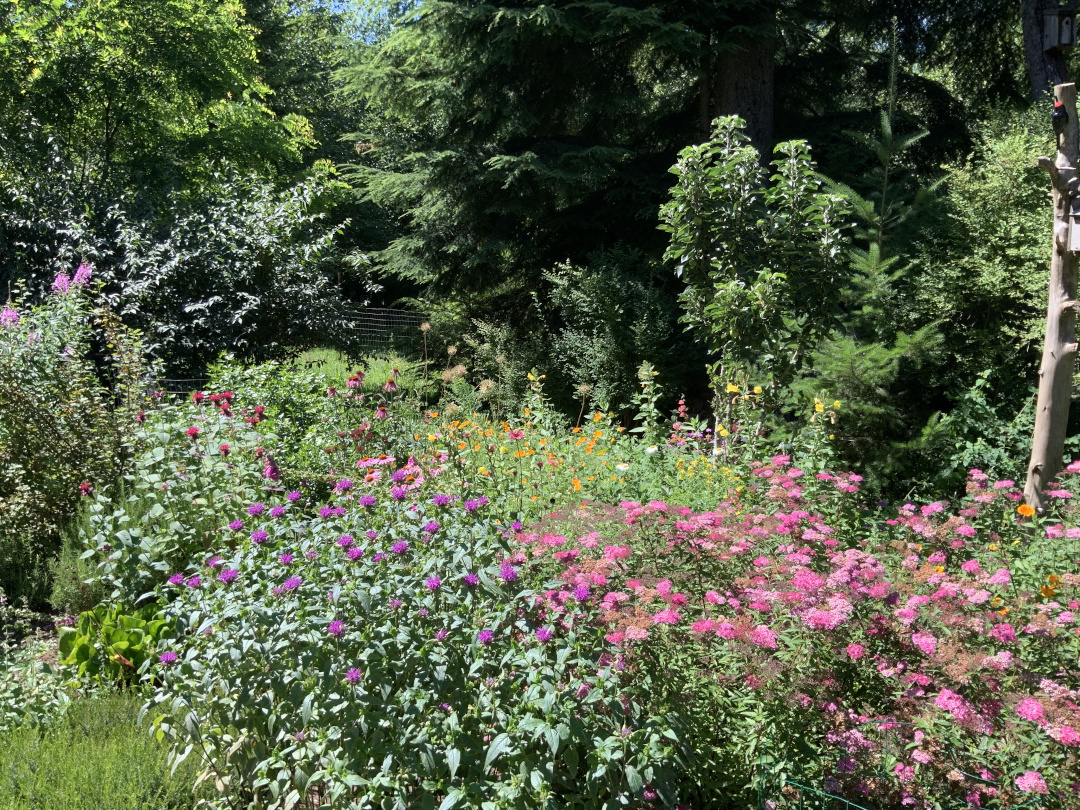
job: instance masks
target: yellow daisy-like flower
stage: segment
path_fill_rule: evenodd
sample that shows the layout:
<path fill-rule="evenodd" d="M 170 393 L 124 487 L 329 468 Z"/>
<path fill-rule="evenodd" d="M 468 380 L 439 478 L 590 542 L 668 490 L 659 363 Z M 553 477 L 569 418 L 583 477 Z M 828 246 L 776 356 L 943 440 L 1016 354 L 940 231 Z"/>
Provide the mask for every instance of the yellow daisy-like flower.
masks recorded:
<path fill-rule="evenodd" d="M 761 394 L 763 390 L 761 386 L 755 386 L 753 389 L 754 394 Z"/>
<path fill-rule="evenodd" d="M 823 412 L 824 410 L 824 406 L 822 403 L 818 402 L 815 405 L 815 411 L 819 413 Z"/>
<path fill-rule="evenodd" d="M 840 409 L 841 405 L 841 401 L 837 400 L 835 400 L 832 406 L 834 410 L 836 409 Z"/>
<path fill-rule="evenodd" d="M 729 382 L 726 387 L 726 393 L 739 393 L 739 387 Z"/>

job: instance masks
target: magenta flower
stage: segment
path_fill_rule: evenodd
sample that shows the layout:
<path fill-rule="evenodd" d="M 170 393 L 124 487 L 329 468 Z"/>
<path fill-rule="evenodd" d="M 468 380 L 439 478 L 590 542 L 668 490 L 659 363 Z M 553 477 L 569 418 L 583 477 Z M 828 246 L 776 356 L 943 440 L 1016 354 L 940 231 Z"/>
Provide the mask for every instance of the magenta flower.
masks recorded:
<path fill-rule="evenodd" d="M 391 552 L 398 555 L 403 555 L 408 551 L 409 547 L 408 543 L 404 541 L 396 541 L 391 547 Z"/>
<path fill-rule="evenodd" d="M 283 565 L 288 565 L 292 563 L 295 559 L 293 555 L 289 553 L 285 553 L 279 556 L 279 562 Z"/>
<path fill-rule="evenodd" d="M 406 487 L 402 486 L 395 486 L 391 488 L 390 494 L 393 501 L 402 501 L 407 497 L 408 491 Z"/>
<path fill-rule="evenodd" d="M 249 515 L 253 516 L 257 516 L 262 514 L 265 510 L 265 505 L 261 503 L 254 503 L 249 506 L 247 510 Z"/>
<path fill-rule="evenodd" d="M 358 559 L 364 555 L 364 551 L 360 548 L 355 546 L 346 551 L 346 555 L 350 560 L 354 560 Z"/>
<path fill-rule="evenodd" d="M 354 538 L 349 535 L 343 535 L 338 539 L 337 544 L 342 548 L 348 548 L 354 544 Z"/>
<path fill-rule="evenodd" d="M 185 585 L 190 588 L 196 588 L 200 587 L 201 583 L 201 578 L 198 576 L 193 576 L 186 581 Z"/>
<path fill-rule="evenodd" d="M 444 641 L 449 635 L 448 631 L 444 629 L 440 629 L 435 633 L 434 638 L 438 641 Z"/>
<path fill-rule="evenodd" d="M 653 622 L 659 624 L 677 624 L 681 618 L 680 614 L 669 608 L 667 608 L 653 615 L 652 618 Z"/>
<path fill-rule="evenodd" d="M 228 524 L 228 528 L 233 531 L 238 531 L 242 530 L 244 526 L 243 521 L 239 520 L 234 520 Z"/>
<path fill-rule="evenodd" d="M 490 644 L 494 638 L 494 632 L 486 629 L 479 632 L 477 636 L 477 640 L 484 645 Z"/>
<path fill-rule="evenodd" d="M 1035 722 L 1040 722 L 1045 719 L 1045 715 L 1043 706 L 1038 700 L 1031 698 L 1026 698 L 1020 702 L 1016 708 L 1016 713 L 1023 719 Z"/>
<path fill-rule="evenodd" d="M 269 515 L 273 518 L 279 518 L 285 515 L 286 511 L 286 507 L 282 505 L 277 505 L 270 509 Z"/>
<path fill-rule="evenodd" d="M 171 576 L 168 580 L 168 584 L 174 586 L 179 586 L 184 584 L 185 578 L 184 574 L 178 573 Z"/>
<path fill-rule="evenodd" d="M 932 656 L 936 651 L 938 641 L 936 637 L 928 633 L 916 633 L 912 635 L 912 641 L 920 650 L 925 656 Z"/>
<path fill-rule="evenodd" d="M 299 500 L 302 494 L 298 491 L 293 491 L 286 494 L 286 499 L 291 502 Z"/>
<path fill-rule="evenodd" d="M 440 527 L 440 523 L 433 521 L 431 521 L 423 526 L 423 531 L 429 534 L 433 534 L 437 532 Z"/>
<path fill-rule="evenodd" d="M 437 494 L 431 499 L 434 506 L 447 506 L 451 504 L 452 500 L 451 496 L 443 494 Z"/>
<path fill-rule="evenodd" d="M 1040 772 L 1028 771 L 1015 779 L 1015 783 L 1019 789 L 1024 792 L 1033 792 L 1041 794 L 1048 794 L 1048 788 Z"/>
<path fill-rule="evenodd" d="M 462 577 L 462 582 L 468 587 L 475 587 L 479 584 L 480 580 L 478 575 L 474 573 L 468 573 Z"/>
<path fill-rule="evenodd" d="M 759 625 L 752 630 L 747 636 L 750 641 L 757 646 L 768 649 L 777 649 L 777 637 L 772 629 L 764 625 Z"/>
<path fill-rule="evenodd" d="M 441 579 L 437 576 L 432 576 L 425 581 L 425 585 L 428 590 L 432 591 L 436 591 L 440 588 L 441 584 Z"/>
<path fill-rule="evenodd" d="M 296 576 L 288 578 L 284 583 L 282 588 L 286 591 L 293 591 L 300 587 L 303 578 Z"/>
<path fill-rule="evenodd" d="M 52 283 L 52 290 L 54 294 L 61 295 L 67 294 L 70 288 L 71 283 L 71 279 L 69 275 L 63 272 L 59 272 Z"/>
<path fill-rule="evenodd" d="M 353 488 L 353 482 L 348 479 L 343 479 L 338 482 L 334 488 L 334 492 L 339 493 L 343 493 L 347 492 Z"/>
<path fill-rule="evenodd" d="M 0 313 L 0 327 L 5 328 L 11 328 L 18 325 L 20 318 L 19 313 L 13 308 L 5 305 Z"/>
<path fill-rule="evenodd" d="M 88 265 L 82 262 L 77 268 L 71 283 L 76 286 L 84 286 L 90 281 L 92 273 L 92 268 Z"/>
<path fill-rule="evenodd" d="M 177 653 L 170 651 L 159 654 L 159 660 L 162 665 L 168 666 L 174 664 L 178 661 L 178 657 Z"/>
<path fill-rule="evenodd" d="M 362 673 L 360 669 L 356 668 L 350 668 L 347 672 L 345 678 L 349 684 L 355 684 L 360 680 Z"/>
<path fill-rule="evenodd" d="M 328 627 L 328 634 L 332 637 L 338 638 L 345 632 L 346 628 L 345 623 L 339 620 L 333 620 Z"/>
<path fill-rule="evenodd" d="M 847 646 L 846 651 L 848 656 L 853 660 L 859 660 L 865 653 L 865 647 L 856 643 L 852 643 Z"/>
<path fill-rule="evenodd" d="M 239 573 L 237 569 L 227 569 L 218 574 L 218 579 L 223 583 L 229 583 L 235 580 Z"/>
<path fill-rule="evenodd" d="M 269 536 L 267 532 L 263 530 L 258 530 L 252 533 L 251 538 L 252 544 L 259 545 L 267 541 Z"/>
<path fill-rule="evenodd" d="M 586 585 L 579 585 L 573 590 L 573 595 L 575 599 L 581 602 L 587 601 L 590 598 L 591 594 L 590 588 Z"/>
<path fill-rule="evenodd" d="M 554 635 L 553 631 L 547 627 L 541 627 L 536 630 L 535 636 L 538 641 L 542 643 L 546 643 L 552 639 Z"/>
<path fill-rule="evenodd" d="M 374 495 L 367 494 L 359 498 L 357 502 L 361 507 L 365 508 L 369 508 L 375 505 L 377 501 Z"/>
<path fill-rule="evenodd" d="M 501 564 L 498 576 L 502 581 L 507 583 L 515 581 L 517 578 L 517 572 L 510 563 L 505 562 Z"/>

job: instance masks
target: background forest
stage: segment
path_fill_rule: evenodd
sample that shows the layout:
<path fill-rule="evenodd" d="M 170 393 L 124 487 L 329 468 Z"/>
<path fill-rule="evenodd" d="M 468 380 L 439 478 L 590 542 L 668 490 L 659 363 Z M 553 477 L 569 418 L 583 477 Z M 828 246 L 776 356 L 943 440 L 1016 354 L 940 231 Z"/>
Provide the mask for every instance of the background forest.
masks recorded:
<path fill-rule="evenodd" d="M 1048 186 L 1034 159 L 1052 151 L 1046 91 L 1051 64 L 1029 43 L 1042 2 L 727 0 L 703 2 L 322 2 L 318 0 L 175 0 L 171 2 L 2 0 L 0 9 L 0 285 L 8 295 L 44 295 L 59 263 L 89 262 L 122 322 L 138 329 L 169 377 L 198 378 L 224 350 L 255 361 L 329 343 L 347 349 L 350 313 L 366 304 L 407 306 L 428 318 L 427 354 L 444 359 L 448 347 L 472 384 L 490 379 L 520 399 L 524 372 L 534 367 L 548 374 L 549 393 L 571 415 L 588 403 L 629 417 L 641 362 L 657 366 L 666 406 L 683 395 L 691 411 L 705 413 L 723 383 L 764 385 L 768 397 L 768 430 L 782 436 L 791 413 L 816 398 L 845 403 L 836 446 L 882 489 L 950 489 L 972 464 L 1013 472 L 1029 433 L 1048 257 Z M 682 321 L 687 284 L 660 219 L 681 149 L 709 140 L 714 117 L 740 115 L 764 165 L 777 142 L 806 140 L 813 170 L 844 203 L 834 270 L 820 311 L 804 312 L 805 299 L 775 300 L 769 333 L 748 334 L 739 351 L 708 343 L 708 329 L 731 332 L 733 323 Z"/>

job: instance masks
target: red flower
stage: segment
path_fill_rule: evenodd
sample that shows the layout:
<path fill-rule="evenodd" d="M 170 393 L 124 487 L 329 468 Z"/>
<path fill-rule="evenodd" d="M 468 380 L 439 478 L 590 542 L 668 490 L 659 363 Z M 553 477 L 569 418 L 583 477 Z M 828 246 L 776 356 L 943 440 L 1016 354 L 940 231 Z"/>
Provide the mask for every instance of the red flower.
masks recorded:
<path fill-rule="evenodd" d="M 200 432 L 199 428 L 195 426 L 191 426 L 186 431 L 186 435 L 195 440 Z"/>
<path fill-rule="evenodd" d="M 79 488 L 81 496 L 85 497 L 90 495 L 93 491 L 93 485 L 89 482 L 84 482 L 80 484 Z"/>

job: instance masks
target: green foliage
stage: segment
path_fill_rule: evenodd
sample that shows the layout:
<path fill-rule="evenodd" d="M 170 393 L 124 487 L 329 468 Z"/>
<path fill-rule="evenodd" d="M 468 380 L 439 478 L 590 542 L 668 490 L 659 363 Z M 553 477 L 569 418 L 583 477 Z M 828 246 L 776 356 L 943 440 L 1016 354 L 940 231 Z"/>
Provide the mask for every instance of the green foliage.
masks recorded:
<path fill-rule="evenodd" d="M 184 764 L 173 773 L 168 764 L 168 748 L 149 736 L 145 725 L 136 721 L 141 701 L 132 694 L 75 700 L 61 718 L 50 722 L 25 726 L 0 736 L 0 809 L 5 810 L 191 810 L 200 799 L 210 798 L 205 787 L 193 792 L 196 770 L 193 763 Z"/>
<path fill-rule="evenodd" d="M 63 686 L 64 679 L 58 669 L 50 665 L 46 660 L 53 648 L 35 629 L 34 625 L 46 618 L 22 604 L 12 602 L 0 590 L 0 735 L 22 725 L 42 722 L 62 711 L 70 699 L 69 693 Z"/>
<path fill-rule="evenodd" d="M 171 634 L 170 622 L 162 616 L 158 605 L 151 603 L 134 610 L 115 604 L 80 613 L 76 626 L 61 626 L 58 635 L 59 664 L 72 668 L 75 677 L 85 682 L 124 686 L 137 682 L 155 656 L 158 639 L 167 634 Z"/>
<path fill-rule="evenodd" d="M 62 527 L 74 514 L 79 498 L 116 481 L 125 470 L 134 448 L 137 412 L 148 403 L 144 391 L 146 368 L 139 336 L 123 327 L 111 311 L 94 308 L 84 283 L 71 283 L 70 290 L 52 294 L 42 305 L 16 314 L 15 306 L 5 307 L 9 319 L 0 329 L 0 586 L 11 595 L 43 603 L 48 594 L 47 565 L 60 550 Z"/>
<path fill-rule="evenodd" d="M 679 180 L 661 214 L 663 229 L 672 235 L 664 258 L 675 263 L 676 274 L 687 283 L 681 299 L 686 311 L 684 320 L 699 331 L 699 339 L 708 345 L 714 382 L 723 382 L 745 372 L 762 379 L 774 400 L 806 360 L 816 344 L 835 322 L 843 277 L 844 217 L 848 213 L 841 197 L 824 191 L 805 142 L 789 142 L 776 146 L 775 173 L 767 184 L 758 151 L 748 142 L 741 118 L 717 118 L 710 142 L 684 149 L 672 171 Z"/>

